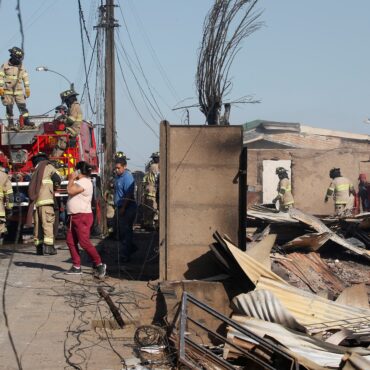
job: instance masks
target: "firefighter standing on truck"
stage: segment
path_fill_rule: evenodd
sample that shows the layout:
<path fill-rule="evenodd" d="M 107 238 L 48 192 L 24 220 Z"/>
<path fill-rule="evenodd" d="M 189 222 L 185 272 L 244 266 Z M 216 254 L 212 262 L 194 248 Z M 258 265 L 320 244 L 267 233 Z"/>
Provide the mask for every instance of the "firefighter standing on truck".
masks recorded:
<path fill-rule="evenodd" d="M 26 103 L 25 98 L 30 98 L 30 87 L 28 74 L 22 63 L 24 56 L 23 50 L 17 47 L 13 47 L 12 49 L 9 49 L 10 55 L 9 61 L 4 63 L 0 68 L 0 94 L 3 106 L 6 106 L 6 112 L 8 123 L 8 129 L 15 129 L 13 110 L 14 102 L 16 104 L 24 121 L 24 125 L 32 127 L 34 126 L 29 120 L 29 113 L 26 107 Z M 23 89 L 23 84 L 24 86 L 24 92 Z"/>
<path fill-rule="evenodd" d="M 79 102 L 77 101 L 77 97 L 78 93 L 71 89 L 61 92 L 60 96 L 63 104 L 67 105 L 68 110 L 67 114 L 63 117 L 66 125 L 66 131 L 74 138 L 78 136 L 80 132 L 83 116 L 81 108 Z"/>
<path fill-rule="evenodd" d="M 278 188 L 277 186 L 278 195 L 274 198 L 272 202 L 275 203 L 279 200 L 280 207 L 280 211 L 284 212 L 288 212 L 290 208 L 294 207 L 294 199 L 291 190 L 291 183 L 289 179 L 288 173 L 286 169 L 282 167 L 276 168 L 276 173 L 279 178 Z"/>
<path fill-rule="evenodd" d="M 14 203 L 14 196 L 11 182 L 6 172 L 2 162 L 0 162 L 0 244 L 4 243 L 3 242 L 3 236 L 7 233 L 6 220 L 6 209 L 11 213 Z M 6 207 L 5 204 L 3 204 L 6 203 Z"/>
<path fill-rule="evenodd" d="M 34 228 L 34 239 L 37 255 L 49 254 L 52 255 L 58 253 L 54 246 L 54 223 L 55 219 L 54 202 L 54 188 L 61 183 L 61 179 L 57 171 L 52 164 L 48 160 L 48 156 L 44 153 L 40 152 L 32 158 L 32 163 L 35 169 L 30 182 L 28 194 L 31 202 L 28 210 L 27 219 L 27 224 L 32 224 L 32 214 L 33 212 Z"/>
<path fill-rule="evenodd" d="M 332 168 L 329 173 L 329 175 L 332 180 L 331 184 L 330 184 L 325 197 L 325 202 L 329 201 L 328 200 L 332 195 L 334 199 L 335 209 L 335 216 L 341 216 L 348 212 L 351 213 L 353 204 L 351 204 L 351 199 L 350 195 L 356 196 L 355 190 L 353 185 L 348 178 L 342 176 L 341 173 L 340 168 Z"/>
<path fill-rule="evenodd" d="M 60 95 L 62 101 L 62 106 L 57 107 L 56 109 L 61 113 L 56 119 L 62 122 L 66 125 L 66 132 L 70 134 L 69 147 L 76 147 L 76 138 L 80 133 L 83 116 L 81 108 L 77 98 L 78 93 L 72 89 L 68 89 L 70 90 L 63 91 Z M 50 157 L 61 157 L 68 145 L 67 138 L 61 135 Z M 67 107 L 67 112 L 60 108 L 64 105 L 65 103 Z"/>
<path fill-rule="evenodd" d="M 143 225 L 145 229 L 151 229 L 155 228 L 158 222 L 158 215 L 157 192 L 157 178 L 159 175 L 159 151 L 151 155 L 152 159 L 148 166 L 148 169 L 143 179 L 144 194 L 143 221 Z"/>

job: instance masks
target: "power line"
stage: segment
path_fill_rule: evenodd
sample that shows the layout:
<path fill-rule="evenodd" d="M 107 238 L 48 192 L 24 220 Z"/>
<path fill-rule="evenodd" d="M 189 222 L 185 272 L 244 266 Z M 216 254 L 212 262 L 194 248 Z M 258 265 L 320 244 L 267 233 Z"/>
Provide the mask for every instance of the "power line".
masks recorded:
<path fill-rule="evenodd" d="M 83 60 L 85 76 L 85 84 L 87 89 L 88 97 L 89 104 L 92 112 L 95 114 L 95 111 L 92 105 L 90 92 L 88 78 L 88 73 L 86 63 L 85 47 L 84 43 L 83 30 L 83 14 L 81 18 L 81 13 L 79 10 L 79 17 L 80 31 L 80 35 L 82 47 Z M 78 1 L 78 2 L 80 6 L 80 1 Z"/>
<path fill-rule="evenodd" d="M 131 72 L 138 87 L 143 100 L 146 107 L 153 120 L 156 121 L 156 119 L 151 112 L 150 107 L 153 109 L 154 112 L 161 121 L 163 119 L 163 115 L 161 115 L 161 112 L 158 112 L 151 102 L 147 95 L 144 91 L 135 73 L 129 60 L 126 52 L 122 45 L 122 44 L 120 45 L 123 51 L 122 55 L 128 67 Z M 119 48 L 117 52 L 120 52 Z M 150 106 L 148 106 L 147 102 L 148 102 Z"/>
<path fill-rule="evenodd" d="M 80 22 L 82 21 L 84 32 L 85 30 L 86 37 L 89 44 L 91 48 L 93 48 L 92 43 L 91 45 L 89 34 L 86 27 L 86 24 L 82 8 L 80 0 L 78 0 L 79 14 L 80 18 Z"/>
<path fill-rule="evenodd" d="M 141 63 L 137 52 L 131 37 L 131 35 L 126 22 L 121 6 L 119 6 L 120 11 L 122 18 L 123 23 L 127 32 L 128 37 L 132 48 L 136 58 L 138 65 L 143 77 L 145 82 L 157 108 L 159 111 L 163 119 L 164 117 L 160 109 L 156 99 L 152 91 L 151 87 L 147 78 L 145 74 Z M 119 41 L 120 41 L 122 46 L 122 42 L 120 38 L 120 35 L 118 34 Z"/>
<path fill-rule="evenodd" d="M 21 12 L 20 5 L 20 0 L 17 0 L 17 4 L 16 9 L 19 22 L 21 37 L 21 48 L 24 52 L 24 38 L 23 25 Z"/>
<path fill-rule="evenodd" d="M 159 136 L 158 134 L 144 118 L 140 112 L 130 92 L 126 79 L 124 75 L 122 66 L 119 57 L 118 52 L 117 55 L 117 59 L 120 69 L 122 78 L 126 87 L 127 92 L 131 102 L 136 112 L 141 119 L 144 124 L 148 127 L 157 138 L 159 138 Z"/>
<path fill-rule="evenodd" d="M 153 47 L 149 38 L 145 30 L 145 27 L 141 19 L 139 14 L 136 10 L 132 2 L 128 1 L 129 5 L 134 16 L 134 18 L 138 25 L 138 27 L 143 35 L 144 40 L 158 69 L 167 87 L 176 101 L 180 100 L 178 95 L 163 67 L 154 48 Z"/>

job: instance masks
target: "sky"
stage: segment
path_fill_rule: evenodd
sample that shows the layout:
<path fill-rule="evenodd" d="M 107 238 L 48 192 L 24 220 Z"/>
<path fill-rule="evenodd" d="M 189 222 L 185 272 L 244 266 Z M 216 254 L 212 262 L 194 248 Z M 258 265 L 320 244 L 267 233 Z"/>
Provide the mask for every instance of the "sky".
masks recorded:
<path fill-rule="evenodd" d="M 345 1 L 341 0 L 260 0 L 256 8 L 262 11 L 263 27 L 245 40 L 231 70 L 233 87 L 228 99 L 234 100 L 246 95 L 252 95 L 262 103 L 232 106 L 231 124 L 240 124 L 257 119 L 300 123 L 311 126 L 357 133 L 369 134 L 370 126 L 363 122 L 370 114 L 370 23 L 368 19 L 370 4 L 368 0 Z M 159 123 L 162 117 L 175 124 L 185 124 L 184 111 L 173 111 L 174 106 L 197 104 L 195 75 L 204 19 L 214 0 L 116 0 L 115 16 L 120 26 L 116 31 L 117 54 L 128 88 L 126 88 L 117 59 L 116 64 L 116 109 L 117 147 L 130 157 L 129 168 L 142 170 L 150 155 L 159 149 Z M 36 66 L 44 65 L 62 74 L 75 83 L 76 91 L 81 92 L 84 86 L 84 73 L 77 0 L 20 0 L 21 11 L 25 36 L 25 65 L 30 75 L 31 93 L 28 105 L 31 114 L 42 114 L 60 104 L 59 93 L 69 87 L 64 79 L 49 72 L 36 72 Z M 15 0 L 0 0 L 0 61 L 8 60 L 8 48 L 20 45 L 21 40 Z M 99 0 L 81 0 L 87 30 L 92 42 L 95 38 Z M 131 69 L 154 106 L 150 93 L 156 100 L 158 115 L 146 107 Z M 191 124 L 204 124 L 205 118 L 196 107 L 189 111 Z M 94 121 L 85 96 L 82 102 L 85 118 Z M 95 74 L 90 82 L 92 96 L 102 93 L 94 90 Z M 86 59 L 90 62 L 91 52 L 85 37 Z M 140 114 L 134 109 L 128 90 Z M 5 116 L 5 110 L 0 108 L 0 116 Z"/>

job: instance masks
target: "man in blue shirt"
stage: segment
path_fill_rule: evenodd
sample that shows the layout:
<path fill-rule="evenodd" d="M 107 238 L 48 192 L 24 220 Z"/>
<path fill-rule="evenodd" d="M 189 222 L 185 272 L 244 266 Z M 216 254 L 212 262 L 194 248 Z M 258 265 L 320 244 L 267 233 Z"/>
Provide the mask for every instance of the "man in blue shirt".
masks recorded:
<path fill-rule="evenodd" d="M 131 173 L 127 168 L 127 161 L 124 157 L 115 159 L 115 170 L 116 174 L 114 190 L 114 202 L 116 214 L 116 220 L 118 220 L 119 239 L 121 244 L 120 248 L 121 262 L 128 262 L 133 251 L 132 244 L 133 230 L 133 226 L 135 219 L 137 206 L 134 195 L 135 185 L 134 179 Z"/>

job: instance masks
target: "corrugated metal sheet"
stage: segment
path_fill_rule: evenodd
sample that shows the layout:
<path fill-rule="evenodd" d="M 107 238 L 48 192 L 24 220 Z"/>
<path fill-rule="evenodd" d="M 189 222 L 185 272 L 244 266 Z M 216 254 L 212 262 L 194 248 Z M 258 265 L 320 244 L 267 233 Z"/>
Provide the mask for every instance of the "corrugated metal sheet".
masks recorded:
<path fill-rule="evenodd" d="M 285 267 L 288 271 L 296 276 L 310 288 L 315 293 L 322 291 L 327 291 L 336 296 L 345 289 L 344 283 L 335 275 L 333 273 L 325 262 L 320 258 L 319 254 L 313 252 L 306 254 L 293 252 L 287 255 L 288 258 L 282 259 L 278 259 L 275 261 Z"/>
<path fill-rule="evenodd" d="M 246 328 L 258 335 L 262 337 L 268 336 L 273 338 L 286 347 L 298 357 L 302 357 L 321 366 L 338 368 L 345 353 L 349 351 L 354 352 L 362 356 L 361 359 L 370 365 L 370 351 L 364 348 L 348 348 L 330 344 L 305 334 L 286 329 L 280 325 L 256 319 L 249 319 L 245 317 L 237 316 L 233 316 L 232 318 Z M 236 337 L 244 341 L 253 342 L 247 337 L 242 335 L 235 330 L 229 329 L 229 337 Z"/>
<path fill-rule="evenodd" d="M 260 291 L 255 291 L 245 294 L 241 294 L 233 298 L 231 305 L 232 308 L 235 313 L 245 315 L 266 321 L 280 324 L 287 328 L 303 332 L 306 332 L 305 327 L 300 324 L 282 305 L 280 301 L 269 291 L 259 290 Z"/>
<path fill-rule="evenodd" d="M 225 244 L 243 271 L 255 285 L 261 276 L 267 277 L 276 281 L 280 282 L 280 284 L 288 284 L 284 280 L 274 273 L 265 267 L 260 263 L 252 257 L 248 256 L 246 252 L 242 251 L 236 247 L 231 243 L 225 239 L 223 239 Z"/>
<path fill-rule="evenodd" d="M 315 332 L 338 327 L 351 329 L 356 332 L 370 333 L 370 310 L 339 304 L 311 293 L 293 287 L 285 283 L 283 284 L 279 281 L 267 278 L 262 276 L 259 280 L 256 286 L 256 290 L 267 290 L 271 292 L 278 298 L 281 303 L 296 319 L 300 323 L 306 327 L 311 332 Z"/>

